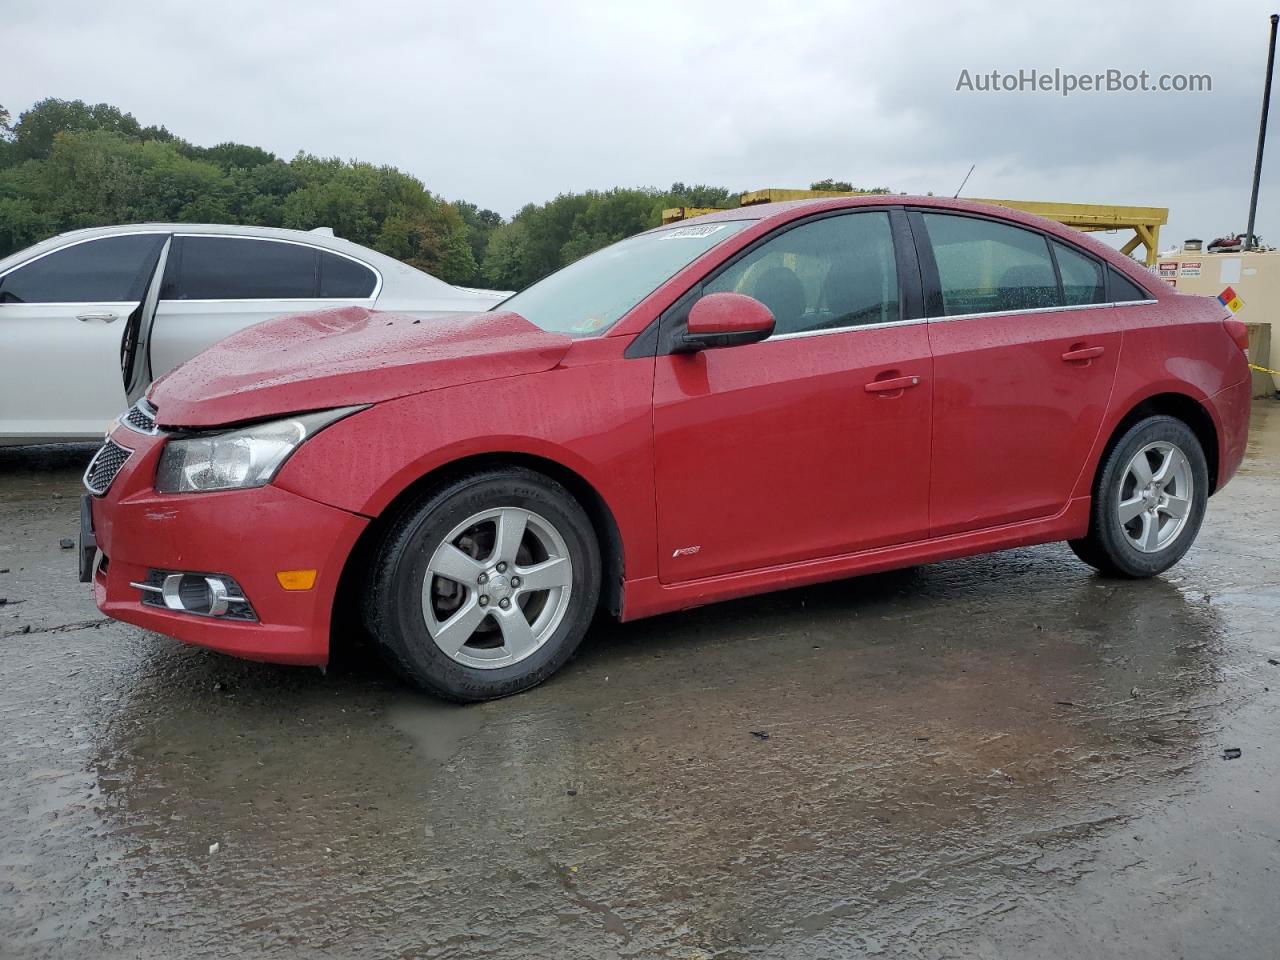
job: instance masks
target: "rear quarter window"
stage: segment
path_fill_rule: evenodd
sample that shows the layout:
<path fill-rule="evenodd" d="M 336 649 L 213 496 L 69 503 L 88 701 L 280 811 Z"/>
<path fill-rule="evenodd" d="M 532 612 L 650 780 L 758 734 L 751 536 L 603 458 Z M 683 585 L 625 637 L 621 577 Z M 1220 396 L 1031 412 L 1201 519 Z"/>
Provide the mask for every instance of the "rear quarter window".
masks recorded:
<path fill-rule="evenodd" d="M 1126 302 L 1143 301 L 1153 299 L 1148 293 L 1127 277 L 1114 269 L 1109 271 L 1110 277 L 1110 301 L 1115 302 Z"/>
<path fill-rule="evenodd" d="M 319 294 L 322 299 L 353 299 L 366 298 L 372 295 L 376 286 L 377 278 L 370 268 L 349 258 L 328 252 L 321 252 L 320 257 Z"/>

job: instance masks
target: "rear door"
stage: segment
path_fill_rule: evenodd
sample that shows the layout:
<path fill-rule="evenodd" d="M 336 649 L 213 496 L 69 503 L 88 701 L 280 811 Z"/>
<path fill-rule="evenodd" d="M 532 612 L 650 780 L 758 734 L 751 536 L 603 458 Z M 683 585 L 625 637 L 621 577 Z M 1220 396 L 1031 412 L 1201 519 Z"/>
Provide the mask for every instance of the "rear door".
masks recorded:
<path fill-rule="evenodd" d="M 929 338 L 934 359 L 933 470 L 930 495 L 930 526 L 932 537 L 1055 515 L 1064 509 L 1103 420 L 1115 378 L 1122 339 L 1111 308 L 1105 301 L 1102 264 L 1087 253 L 1040 233 L 993 218 L 918 210 L 909 215 L 920 257 L 929 317 Z"/>
<path fill-rule="evenodd" d="M 241 329 L 276 316 L 349 305 L 374 306 L 381 278 L 371 267 L 351 257 L 300 242 L 230 235 L 190 234 L 177 236 L 169 255 L 150 337 L 149 355 L 152 375 L 156 379 L 207 347 Z"/>
<path fill-rule="evenodd" d="M 755 297 L 772 310 L 777 324 L 774 336 L 757 344 L 657 356 L 653 407 L 660 580 L 671 583 L 830 556 L 923 538 L 927 535 L 931 380 L 927 331 L 920 315 L 917 266 L 908 240 L 895 247 L 891 221 L 904 218 L 899 210 L 840 213 L 787 226 L 741 254 L 670 309 L 661 322 L 679 332 L 695 299 L 709 292 L 739 292 Z"/>
<path fill-rule="evenodd" d="M 128 406 L 122 373 L 125 333 L 137 319 L 166 234 L 159 232 L 140 232 L 81 240 L 14 267 L 0 278 L 0 435 L 9 439 L 50 440 L 99 437 L 108 421 Z"/>

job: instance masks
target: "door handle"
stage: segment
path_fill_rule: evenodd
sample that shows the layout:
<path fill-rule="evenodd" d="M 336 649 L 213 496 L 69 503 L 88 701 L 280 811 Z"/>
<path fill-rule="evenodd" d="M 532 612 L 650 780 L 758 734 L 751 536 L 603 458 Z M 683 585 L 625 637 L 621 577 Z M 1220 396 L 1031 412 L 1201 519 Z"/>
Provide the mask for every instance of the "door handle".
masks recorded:
<path fill-rule="evenodd" d="M 919 376 L 904 376 L 889 379 L 877 380 L 865 384 L 864 390 L 869 393 L 885 393 L 899 391 L 918 385 L 920 381 Z"/>
<path fill-rule="evenodd" d="M 1105 348 L 1101 346 L 1093 346 L 1073 349 L 1063 353 L 1061 359 L 1066 362 L 1077 362 L 1088 361 L 1101 356 L 1105 353 Z"/>
<path fill-rule="evenodd" d="M 119 316 L 114 312 L 106 311 L 100 312 L 89 312 L 78 314 L 77 319 L 82 322 L 99 321 L 106 323 L 114 322 Z"/>

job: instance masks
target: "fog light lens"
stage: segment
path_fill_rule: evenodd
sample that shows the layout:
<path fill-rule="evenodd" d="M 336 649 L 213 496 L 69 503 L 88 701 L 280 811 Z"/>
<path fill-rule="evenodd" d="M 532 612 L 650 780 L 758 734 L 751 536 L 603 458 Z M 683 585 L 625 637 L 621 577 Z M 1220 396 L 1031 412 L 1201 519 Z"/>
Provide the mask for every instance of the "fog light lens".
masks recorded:
<path fill-rule="evenodd" d="M 198 616 L 250 621 L 257 621 L 256 614 L 236 581 L 226 575 L 186 573 L 151 569 L 144 581 L 131 582 L 131 586 L 142 591 L 142 604 Z"/>
<path fill-rule="evenodd" d="M 317 570 L 306 570 L 282 571 L 276 574 L 278 581 L 283 589 L 291 591 L 304 591 L 312 589 L 315 583 Z"/>

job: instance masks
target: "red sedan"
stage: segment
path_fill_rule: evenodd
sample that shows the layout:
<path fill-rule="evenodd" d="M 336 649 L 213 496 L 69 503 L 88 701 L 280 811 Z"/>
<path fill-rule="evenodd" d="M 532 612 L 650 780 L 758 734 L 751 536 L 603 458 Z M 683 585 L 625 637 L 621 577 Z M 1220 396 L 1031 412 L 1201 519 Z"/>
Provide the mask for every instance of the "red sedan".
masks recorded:
<path fill-rule="evenodd" d="M 1244 330 L 1215 300 L 1178 295 L 1128 258 L 1066 227 L 1006 210 L 935 198 L 861 197 L 748 207 L 646 232 L 586 257 L 486 312 L 428 321 L 354 308 L 276 319 L 234 335 L 171 373 L 120 420 L 87 471 L 80 569 L 105 614 L 206 647 L 257 660 L 324 665 L 336 603 L 356 603 L 375 642 L 410 680 L 445 697 L 474 701 L 514 693 L 544 680 L 570 658 L 600 608 L 623 621 L 753 593 L 1028 544 L 1066 540 L 1083 561 L 1112 576 L 1149 577 L 1175 564 L 1195 540 L 1209 497 L 1233 476 L 1245 451 L 1249 389 Z"/>

